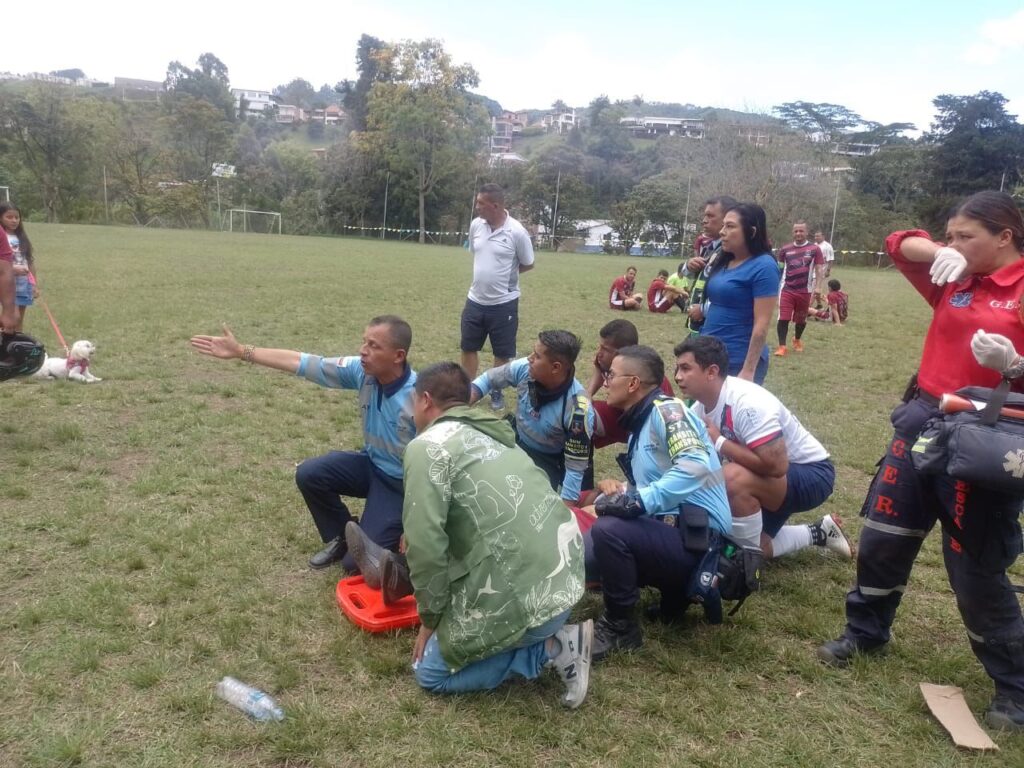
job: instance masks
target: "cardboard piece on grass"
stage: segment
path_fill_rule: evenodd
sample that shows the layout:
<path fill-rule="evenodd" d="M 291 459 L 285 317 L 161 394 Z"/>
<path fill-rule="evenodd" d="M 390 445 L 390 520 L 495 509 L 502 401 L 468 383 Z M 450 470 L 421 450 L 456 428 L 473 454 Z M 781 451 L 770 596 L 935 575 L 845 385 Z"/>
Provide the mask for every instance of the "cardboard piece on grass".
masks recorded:
<path fill-rule="evenodd" d="M 938 685 L 927 683 L 920 683 L 920 689 L 931 712 L 945 729 L 949 732 L 954 742 L 958 747 L 977 750 L 999 750 L 999 748 L 979 725 L 970 711 L 964 698 L 962 689 L 956 686 Z"/>

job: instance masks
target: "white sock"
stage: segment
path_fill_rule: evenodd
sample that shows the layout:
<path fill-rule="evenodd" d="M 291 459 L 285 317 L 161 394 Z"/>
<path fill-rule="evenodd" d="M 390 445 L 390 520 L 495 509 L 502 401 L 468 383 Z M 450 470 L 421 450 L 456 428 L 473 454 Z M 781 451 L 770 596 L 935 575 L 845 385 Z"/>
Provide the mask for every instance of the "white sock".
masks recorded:
<path fill-rule="evenodd" d="M 772 540 L 773 557 L 777 558 L 812 545 L 812 537 L 810 525 L 787 525 L 782 528 Z"/>
<path fill-rule="evenodd" d="M 762 530 L 762 513 L 759 509 L 755 514 L 743 517 L 738 517 L 734 516 L 732 520 L 732 537 L 745 545 L 760 548 L 760 538 Z"/>

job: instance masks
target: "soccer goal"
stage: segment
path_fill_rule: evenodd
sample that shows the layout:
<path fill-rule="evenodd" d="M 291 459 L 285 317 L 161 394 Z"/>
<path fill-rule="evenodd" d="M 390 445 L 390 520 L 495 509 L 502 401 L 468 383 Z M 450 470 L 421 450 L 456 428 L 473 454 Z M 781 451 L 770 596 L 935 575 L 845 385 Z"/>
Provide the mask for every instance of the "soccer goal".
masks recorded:
<path fill-rule="evenodd" d="M 229 231 L 252 232 L 266 234 L 282 234 L 282 217 L 280 212 L 263 211 L 244 209 L 229 209 Z"/>

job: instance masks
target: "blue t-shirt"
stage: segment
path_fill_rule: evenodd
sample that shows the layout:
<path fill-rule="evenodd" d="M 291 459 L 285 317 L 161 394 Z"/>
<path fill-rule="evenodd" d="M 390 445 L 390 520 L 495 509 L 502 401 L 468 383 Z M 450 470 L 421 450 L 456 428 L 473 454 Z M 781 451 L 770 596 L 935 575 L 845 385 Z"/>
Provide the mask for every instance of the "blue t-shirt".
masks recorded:
<path fill-rule="evenodd" d="M 701 335 L 714 335 L 722 340 L 728 350 L 730 375 L 737 375 L 742 368 L 748 350 L 754 323 L 754 299 L 778 295 L 780 283 L 780 273 L 774 258 L 768 252 L 749 259 L 733 269 L 721 268 L 707 281 L 706 296 L 710 303 L 705 324 L 701 330 Z M 761 353 L 761 359 L 767 359 L 768 350 L 766 344 Z"/>

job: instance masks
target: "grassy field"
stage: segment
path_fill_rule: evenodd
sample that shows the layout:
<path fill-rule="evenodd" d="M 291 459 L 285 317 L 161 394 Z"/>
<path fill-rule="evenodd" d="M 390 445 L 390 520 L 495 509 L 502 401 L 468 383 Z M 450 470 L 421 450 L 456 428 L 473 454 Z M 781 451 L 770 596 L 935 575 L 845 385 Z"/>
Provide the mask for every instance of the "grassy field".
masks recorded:
<path fill-rule="evenodd" d="M 413 633 L 372 636 L 353 628 L 338 611 L 332 592 L 340 571 L 310 572 L 304 564 L 320 543 L 292 479 L 296 462 L 331 448 L 357 448 L 361 435 L 355 399 L 276 372 L 198 357 L 186 340 L 229 323 L 242 342 L 330 353 L 355 353 L 366 319 L 385 312 L 402 313 L 414 326 L 412 361 L 419 365 L 457 356 L 458 319 L 472 267 L 465 251 L 356 240 L 32 225 L 43 292 L 69 340 L 86 337 L 98 343 L 97 386 L 23 381 L 0 385 L 0 526 L 0 766 L 548 766 L 1021 766 L 1024 738 L 998 734 L 1001 753 L 982 757 L 958 752 L 926 710 L 916 685 L 921 681 L 961 685 L 975 713 L 987 707 L 992 686 L 971 654 L 943 572 L 937 535 L 927 541 L 899 616 L 890 654 L 839 672 L 815 661 L 814 647 L 839 633 L 853 565 L 811 550 L 770 565 L 765 590 L 722 626 L 709 629 L 694 616 L 681 630 L 646 626 L 646 647 L 597 668 L 586 705 L 573 714 L 557 706 L 558 681 L 508 685 L 491 694 L 439 699 L 419 691 L 408 669 Z M 825 509 L 843 514 L 853 532 L 871 468 L 889 436 L 887 418 L 919 356 L 928 308 L 896 274 L 848 268 L 837 274 L 852 297 L 849 327 L 810 326 L 805 354 L 774 363 L 767 382 L 831 450 L 838 468 L 837 491 Z M 584 367 L 608 318 L 606 288 L 631 260 L 638 263 L 644 283 L 667 261 L 542 253 L 538 268 L 523 278 L 521 352 L 542 328 L 567 326 L 585 339 Z M 214 683 L 228 673 L 272 692 L 289 715 L 282 724 L 256 725 L 213 696 Z M 642 339 L 668 356 L 680 333 L 680 317 L 634 314 Z M 41 309 L 33 308 L 27 329 L 55 348 L 57 343 Z M 614 450 L 599 454 L 598 476 L 612 476 Z M 596 617 L 600 598 L 588 595 L 576 612 Z"/>

